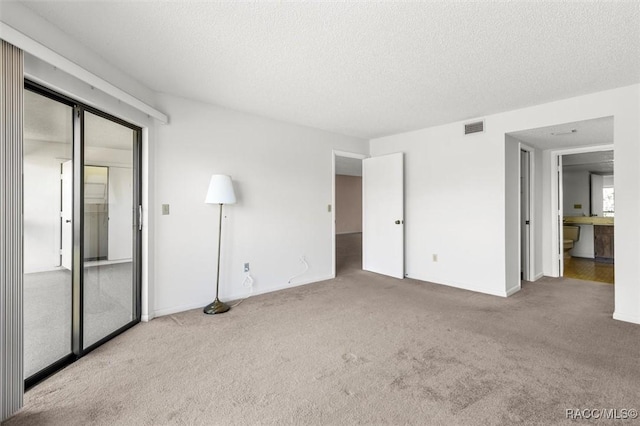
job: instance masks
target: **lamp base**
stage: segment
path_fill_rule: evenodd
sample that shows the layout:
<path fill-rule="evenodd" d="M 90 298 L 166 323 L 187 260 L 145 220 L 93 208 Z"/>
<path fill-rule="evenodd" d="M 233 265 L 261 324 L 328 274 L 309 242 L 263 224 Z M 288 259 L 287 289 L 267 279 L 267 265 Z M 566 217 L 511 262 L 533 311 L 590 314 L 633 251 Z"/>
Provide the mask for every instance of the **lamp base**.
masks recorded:
<path fill-rule="evenodd" d="M 211 315 L 214 314 L 219 314 L 224 313 L 230 310 L 230 306 L 221 301 L 217 298 L 216 297 L 215 301 L 208 305 L 203 309 L 203 313 Z"/>

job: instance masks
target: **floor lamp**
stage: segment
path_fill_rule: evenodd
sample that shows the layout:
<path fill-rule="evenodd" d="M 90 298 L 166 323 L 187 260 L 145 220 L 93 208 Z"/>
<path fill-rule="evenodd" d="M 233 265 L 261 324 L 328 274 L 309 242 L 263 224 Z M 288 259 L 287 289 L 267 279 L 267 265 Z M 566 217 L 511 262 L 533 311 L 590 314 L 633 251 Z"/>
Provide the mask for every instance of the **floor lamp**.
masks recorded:
<path fill-rule="evenodd" d="M 231 178 L 226 175 L 212 175 L 205 202 L 208 204 L 219 204 L 220 207 L 219 214 L 218 251 L 216 289 L 216 296 L 214 301 L 203 309 L 205 314 L 217 314 L 227 312 L 230 308 L 230 306 L 220 301 L 218 297 L 220 272 L 221 236 L 223 211 L 223 204 L 234 204 L 236 199 Z"/>

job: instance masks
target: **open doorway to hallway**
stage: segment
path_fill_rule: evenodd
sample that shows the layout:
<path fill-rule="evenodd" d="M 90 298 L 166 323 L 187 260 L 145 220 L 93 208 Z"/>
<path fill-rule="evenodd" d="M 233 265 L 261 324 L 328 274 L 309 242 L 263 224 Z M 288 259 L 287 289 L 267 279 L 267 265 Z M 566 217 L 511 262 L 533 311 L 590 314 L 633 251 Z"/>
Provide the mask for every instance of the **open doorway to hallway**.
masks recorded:
<path fill-rule="evenodd" d="M 335 265 L 336 277 L 354 270 L 362 270 L 362 163 L 362 159 L 335 155 L 335 162 Z"/>

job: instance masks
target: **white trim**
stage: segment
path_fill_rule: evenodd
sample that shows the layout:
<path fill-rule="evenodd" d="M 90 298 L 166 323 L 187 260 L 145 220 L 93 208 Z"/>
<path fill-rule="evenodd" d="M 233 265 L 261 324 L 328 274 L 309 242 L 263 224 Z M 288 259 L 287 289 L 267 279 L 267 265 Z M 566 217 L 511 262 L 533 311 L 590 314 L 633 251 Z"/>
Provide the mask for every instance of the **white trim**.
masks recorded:
<path fill-rule="evenodd" d="M 475 286 L 457 282 L 449 282 L 447 283 L 431 281 L 418 278 L 415 278 L 408 274 L 405 274 L 405 278 L 410 279 L 421 282 L 428 283 L 445 286 L 487 295 L 501 297 L 507 297 L 516 292 L 520 290 L 520 284 L 508 290 L 502 291 L 497 291 L 493 289 Z"/>
<path fill-rule="evenodd" d="M 350 152 L 335 150 L 333 150 L 333 152 L 334 156 L 338 156 L 343 157 L 358 159 L 364 159 L 369 158 L 369 156 L 365 154 L 354 153 Z"/>
<path fill-rule="evenodd" d="M 164 124 L 168 123 L 169 119 L 168 116 L 108 82 L 100 77 L 92 73 L 38 42 L 34 40 L 5 23 L 0 21 L 0 38 L 11 44 L 65 72 L 95 88 L 137 109 L 154 118 Z"/>
<path fill-rule="evenodd" d="M 614 151 L 614 144 L 607 144 L 603 145 L 599 145 L 549 150 L 550 159 L 551 165 L 550 169 L 551 177 L 551 209 L 544 214 L 549 214 L 551 218 L 552 250 L 552 265 L 551 272 L 553 277 L 559 277 L 563 276 L 563 259 L 558 241 L 562 240 L 562 228 L 558 226 L 558 216 L 563 217 L 563 208 L 562 203 L 559 204 L 558 199 L 563 197 L 562 188 L 559 184 L 558 179 L 558 173 L 562 173 L 561 157 L 564 155 L 593 152 L 606 151 Z M 560 157 L 560 165 L 558 159 Z"/>
<path fill-rule="evenodd" d="M 612 318 L 616 320 L 623 321 L 636 324 L 640 324 L 640 316 L 629 315 L 623 314 L 616 312 L 615 311 Z"/>
<path fill-rule="evenodd" d="M 506 291 L 506 297 L 508 297 L 520 291 L 521 290 L 521 286 L 519 285 L 517 285 Z"/>
<path fill-rule="evenodd" d="M 536 281 L 540 279 L 544 276 L 543 272 L 541 272 L 537 274 L 534 277 L 534 281 Z"/>
<path fill-rule="evenodd" d="M 369 155 L 337 150 L 332 150 L 332 155 L 331 159 L 332 163 L 332 173 L 331 177 L 332 181 L 331 186 L 332 191 L 331 206 L 331 218 L 332 222 L 331 227 L 331 236 L 332 240 L 331 247 L 331 253 L 332 273 L 330 278 L 336 278 L 336 229 L 335 206 L 336 198 L 335 183 L 336 169 L 335 165 L 336 161 L 336 157 L 343 157 L 363 160 L 370 157 Z"/>
<path fill-rule="evenodd" d="M 317 277 L 302 281 L 293 285 L 287 284 L 266 289 L 254 291 L 251 297 L 259 295 L 292 288 L 333 279 L 333 277 L 327 275 Z M 199 308 L 204 308 L 209 302 L 199 302 L 188 304 L 156 310 L 154 314 L 151 318 L 155 318 L 181 312 Z M 223 295 L 223 300 L 228 302 L 243 299 L 249 297 L 245 294 L 236 293 L 229 295 Z"/>
<path fill-rule="evenodd" d="M 153 318 L 157 318 L 163 316 L 170 315 L 176 313 L 182 312 L 198 308 L 204 308 L 209 302 L 204 303 L 200 302 L 195 303 L 187 304 L 156 310 L 154 313 Z"/>

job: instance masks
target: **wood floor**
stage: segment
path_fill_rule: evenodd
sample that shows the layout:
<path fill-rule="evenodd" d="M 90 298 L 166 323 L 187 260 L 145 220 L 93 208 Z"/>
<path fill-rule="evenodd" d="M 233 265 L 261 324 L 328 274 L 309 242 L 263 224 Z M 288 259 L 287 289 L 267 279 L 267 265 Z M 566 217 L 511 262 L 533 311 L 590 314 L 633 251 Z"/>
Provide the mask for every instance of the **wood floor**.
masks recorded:
<path fill-rule="evenodd" d="M 572 257 L 565 257 L 564 262 L 564 277 L 605 283 L 614 284 L 614 265 L 605 263 L 596 262 L 591 259 Z"/>

